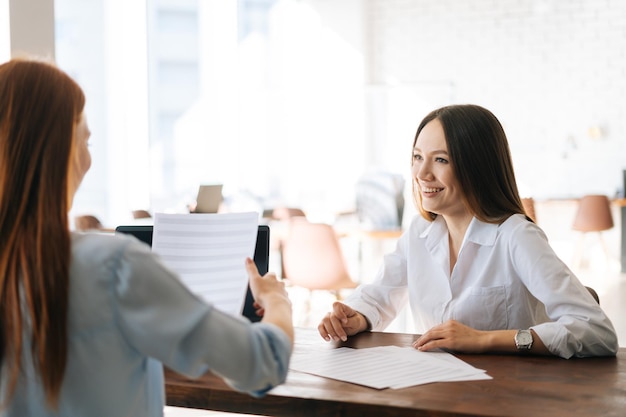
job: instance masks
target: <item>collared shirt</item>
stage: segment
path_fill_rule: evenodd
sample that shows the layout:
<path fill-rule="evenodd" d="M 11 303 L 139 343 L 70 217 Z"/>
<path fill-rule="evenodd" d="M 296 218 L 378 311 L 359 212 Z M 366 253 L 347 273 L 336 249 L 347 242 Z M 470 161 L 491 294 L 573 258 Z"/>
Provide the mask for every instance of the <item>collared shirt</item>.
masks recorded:
<path fill-rule="evenodd" d="M 344 301 L 365 316 L 375 330 L 382 330 L 394 319 L 408 301 L 418 334 L 451 318 L 478 330 L 518 329 L 532 328 L 551 352 L 562 357 L 613 355 L 618 351 L 617 336 L 610 320 L 574 274 L 555 254 L 542 230 L 522 215 L 513 215 L 501 224 L 491 224 L 472 219 L 461 247 L 456 264 L 451 273 L 447 225 L 440 215 L 431 223 L 417 215 L 399 241 L 395 251 L 387 255 L 373 283 L 361 286 Z"/>
<path fill-rule="evenodd" d="M 93 234 L 73 234 L 69 293 L 68 358 L 57 413 L 47 410 L 41 385 L 34 372 L 28 345 L 24 348 L 22 376 L 7 410 L 0 410 L 2 416 L 124 417 L 149 416 L 162 416 L 164 404 L 163 366 L 196 378 L 209 370 L 224 377 L 227 382 L 237 389 L 258 397 L 285 380 L 291 351 L 290 341 L 284 332 L 272 324 L 252 323 L 242 317 L 234 317 L 221 312 L 192 294 L 146 245 L 129 236 L 109 236 Z M 1 389 L 6 389 L 6 379 L 2 379 Z"/>

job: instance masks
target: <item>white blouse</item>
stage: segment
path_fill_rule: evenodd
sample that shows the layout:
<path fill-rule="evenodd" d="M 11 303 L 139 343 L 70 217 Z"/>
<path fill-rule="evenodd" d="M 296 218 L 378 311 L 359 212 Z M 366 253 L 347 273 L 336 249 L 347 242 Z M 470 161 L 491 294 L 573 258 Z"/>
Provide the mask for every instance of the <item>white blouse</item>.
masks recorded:
<path fill-rule="evenodd" d="M 500 225 L 485 223 L 475 218 L 470 223 L 455 266 L 450 274 L 448 230 L 444 219 L 439 215 L 433 223 L 417 216 L 399 240 L 395 251 L 387 255 L 373 283 L 361 286 L 344 301 L 365 316 L 375 331 L 387 327 L 406 304 L 408 299 L 418 334 L 451 318 L 478 330 L 517 329 L 532 328 L 551 352 L 562 357 L 615 355 L 618 349 L 617 336 L 610 320 L 574 274 L 555 254 L 542 230 L 522 215 L 513 215 Z"/>

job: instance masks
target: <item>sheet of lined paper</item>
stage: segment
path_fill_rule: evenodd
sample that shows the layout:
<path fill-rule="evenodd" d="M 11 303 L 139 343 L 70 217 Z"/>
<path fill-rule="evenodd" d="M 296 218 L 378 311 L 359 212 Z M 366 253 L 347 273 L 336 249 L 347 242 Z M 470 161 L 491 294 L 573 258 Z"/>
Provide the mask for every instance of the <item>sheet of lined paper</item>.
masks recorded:
<path fill-rule="evenodd" d="M 290 364 L 290 369 L 379 389 L 389 388 L 398 389 L 416 385 L 436 382 L 482 380 L 491 378 L 484 370 L 478 369 L 448 353 L 442 352 L 423 352 L 410 347 L 385 346 L 368 348 L 354 349 L 345 347 L 333 349 L 327 348 L 318 349 L 296 345 Z"/>
<path fill-rule="evenodd" d="M 191 290 L 223 311 L 235 315 L 241 314 L 247 290 L 248 278 L 245 266 L 245 258 L 254 256 L 258 224 L 258 214 L 254 212 L 247 213 L 197 214 L 169 214 L 155 213 L 152 248 L 172 270 L 178 273 L 181 279 Z"/>

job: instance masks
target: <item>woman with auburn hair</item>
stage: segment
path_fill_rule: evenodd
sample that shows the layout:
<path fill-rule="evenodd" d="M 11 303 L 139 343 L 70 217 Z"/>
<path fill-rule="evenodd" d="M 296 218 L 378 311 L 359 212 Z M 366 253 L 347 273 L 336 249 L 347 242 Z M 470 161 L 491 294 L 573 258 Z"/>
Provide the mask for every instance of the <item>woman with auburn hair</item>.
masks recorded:
<path fill-rule="evenodd" d="M 85 100 L 82 90 L 71 78 L 51 63 L 14 59 L 0 66 L 0 416 L 163 416 L 163 365 L 191 376 L 198 376 L 210 369 L 238 389 L 259 397 L 285 379 L 293 343 L 291 305 L 283 285 L 272 273 L 260 276 L 252 260 L 245 260 L 251 289 L 263 318 L 259 324 L 223 313 L 193 295 L 147 246 L 132 237 L 69 232 L 68 215 L 74 195 L 91 164 L 88 142 L 90 134 L 83 112 Z"/>
<path fill-rule="evenodd" d="M 613 325 L 590 293 L 551 248 L 544 233 L 526 214 L 519 196 L 506 135 L 498 119 L 487 109 L 474 105 L 452 105 L 435 110 L 427 115 L 419 125 L 412 146 L 413 196 L 419 213 L 399 240 L 395 251 L 385 256 L 383 264 L 372 284 L 362 285 L 342 303 L 337 301 L 318 326 L 319 333 L 325 340 L 344 340 L 361 331 L 385 329 L 408 302 L 420 337 L 414 343 L 415 348 L 426 351 L 439 348 L 468 353 L 509 352 L 554 355 L 562 357 L 616 355 L 618 343 Z"/>

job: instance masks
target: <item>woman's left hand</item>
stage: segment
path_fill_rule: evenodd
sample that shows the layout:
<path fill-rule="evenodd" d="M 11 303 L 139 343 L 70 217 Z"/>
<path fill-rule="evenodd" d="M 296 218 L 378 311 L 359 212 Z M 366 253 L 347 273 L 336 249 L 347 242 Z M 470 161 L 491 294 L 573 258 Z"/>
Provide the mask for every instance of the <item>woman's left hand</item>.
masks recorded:
<path fill-rule="evenodd" d="M 481 353 L 487 351 L 487 339 L 490 332 L 480 331 L 462 324 L 454 320 L 449 320 L 441 324 L 433 327 L 416 340 L 413 344 L 413 347 L 422 351 L 427 351 L 435 349 L 441 349 L 469 353 Z"/>

